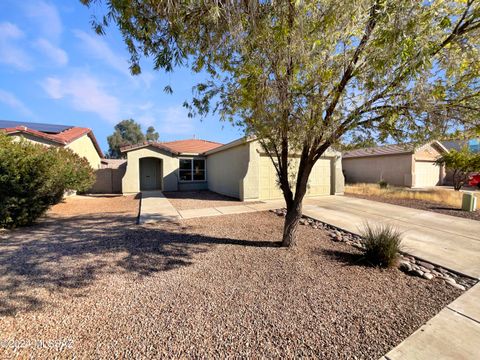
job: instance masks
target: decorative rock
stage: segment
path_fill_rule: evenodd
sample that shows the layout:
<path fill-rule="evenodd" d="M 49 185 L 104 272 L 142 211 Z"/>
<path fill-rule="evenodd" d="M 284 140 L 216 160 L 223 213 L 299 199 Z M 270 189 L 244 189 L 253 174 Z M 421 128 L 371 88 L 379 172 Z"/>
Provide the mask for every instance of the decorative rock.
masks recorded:
<path fill-rule="evenodd" d="M 399 265 L 399 269 L 407 273 L 408 273 L 413 270 L 410 263 L 406 261 L 401 261 Z"/>
<path fill-rule="evenodd" d="M 423 271 L 415 269 L 415 271 L 414 269 L 411 273 L 419 277 L 423 277 L 424 274 Z"/>
<path fill-rule="evenodd" d="M 465 291 L 466 289 L 465 287 L 456 283 L 452 284 L 449 284 L 452 286 L 460 290 Z"/>
<path fill-rule="evenodd" d="M 432 270 L 436 267 L 435 266 L 429 263 L 422 261 L 419 260 L 415 262 L 418 264 L 418 265 L 430 270 Z"/>
<path fill-rule="evenodd" d="M 423 274 L 423 278 L 424 278 L 428 280 L 432 280 L 434 277 L 434 275 L 430 273 L 425 273 Z"/>

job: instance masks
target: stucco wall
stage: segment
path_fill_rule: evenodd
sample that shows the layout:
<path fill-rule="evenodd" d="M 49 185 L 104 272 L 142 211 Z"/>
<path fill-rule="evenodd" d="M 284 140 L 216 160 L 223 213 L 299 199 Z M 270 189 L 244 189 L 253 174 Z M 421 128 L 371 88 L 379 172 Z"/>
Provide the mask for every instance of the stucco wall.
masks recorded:
<path fill-rule="evenodd" d="M 162 189 L 165 191 L 178 191 L 178 171 L 179 162 L 178 158 L 174 157 L 170 154 L 152 146 L 130 151 L 127 154 L 127 168 L 124 176 L 122 180 L 122 191 L 124 194 L 140 192 L 140 178 L 139 159 L 146 157 L 153 157 L 162 160 L 163 176 L 163 184 Z"/>
<path fill-rule="evenodd" d="M 29 134 L 22 134 L 16 133 L 8 136 L 12 137 L 16 142 L 16 140 L 20 141 L 19 140 L 23 139 L 29 142 L 46 146 L 58 146 L 58 144 L 38 137 L 35 137 Z"/>
<path fill-rule="evenodd" d="M 221 151 L 211 154 L 207 156 L 207 168 L 208 188 L 212 191 L 225 195 L 242 199 L 245 198 L 245 191 L 243 181 L 249 169 L 249 165 L 251 149 L 250 143 L 246 143 Z M 248 188 L 246 196 L 250 196 Z"/>
<path fill-rule="evenodd" d="M 339 195 L 344 193 L 345 181 L 342 165 L 342 159 L 339 155 L 331 158 L 331 195 Z"/>
<path fill-rule="evenodd" d="M 117 193 L 122 193 L 122 179 L 125 173 L 126 166 L 122 166 L 118 168 L 104 168 L 96 170 L 96 180 L 93 186 L 89 191 L 91 193 L 100 193 L 104 194 Z"/>
<path fill-rule="evenodd" d="M 218 193 L 238 198 L 242 200 L 253 200 L 259 198 L 260 172 L 260 158 L 264 151 L 258 141 L 249 141 L 227 149 L 207 155 L 207 173 L 209 189 Z M 325 158 L 331 159 L 332 163 L 332 168 L 336 175 L 331 175 L 331 194 L 343 193 L 344 183 L 341 160 L 339 158 L 340 154 L 329 149 L 325 154 Z"/>
<path fill-rule="evenodd" d="M 435 147 L 431 145 L 427 145 L 415 152 L 414 156 L 415 160 L 428 161 L 435 161 L 438 157 L 442 156 L 441 155 L 440 151 L 435 148 Z"/>
<path fill-rule="evenodd" d="M 69 148 L 80 156 L 86 158 L 94 170 L 95 169 L 99 169 L 101 164 L 101 159 L 92 141 L 88 135 L 83 135 L 83 136 L 75 140 L 69 144 L 64 147 Z"/>
<path fill-rule="evenodd" d="M 423 147 L 415 152 L 414 156 L 415 162 L 412 171 L 412 179 L 413 177 L 412 185 L 413 187 L 417 186 L 415 172 L 416 174 L 416 161 L 434 161 L 440 157 L 442 153 L 436 146 L 430 144 Z M 439 165 L 439 179 L 437 185 L 443 185 L 448 183 L 447 177 L 447 173 L 446 169 L 443 165 Z"/>
<path fill-rule="evenodd" d="M 381 180 L 386 180 L 389 184 L 399 186 L 412 186 L 413 154 L 401 154 L 399 155 L 373 156 L 358 158 L 346 158 L 342 159 L 342 164 L 346 183 L 376 183 Z"/>

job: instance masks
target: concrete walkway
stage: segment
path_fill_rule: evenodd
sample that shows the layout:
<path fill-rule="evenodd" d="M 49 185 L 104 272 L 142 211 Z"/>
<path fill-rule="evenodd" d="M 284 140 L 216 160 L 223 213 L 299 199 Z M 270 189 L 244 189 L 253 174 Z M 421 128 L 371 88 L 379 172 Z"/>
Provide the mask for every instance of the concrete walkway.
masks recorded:
<path fill-rule="evenodd" d="M 365 222 L 373 224 L 388 224 L 392 225 L 403 233 L 404 251 L 410 254 L 453 271 L 480 280 L 480 222 L 436 213 L 367 200 L 342 196 L 332 196 L 320 199 L 306 200 L 304 207 L 304 214 L 311 217 L 354 233 L 360 234 Z"/>
<path fill-rule="evenodd" d="M 261 203 L 254 203 L 250 204 L 246 202 L 241 205 L 237 205 L 217 207 L 194 209 L 182 210 L 178 210 L 179 215 L 184 219 L 194 218 L 201 217 L 216 216 L 233 214 L 237 214 L 260 211 L 264 211 L 284 207 L 284 202 L 279 200 L 273 201 L 265 201 Z"/>
<path fill-rule="evenodd" d="M 162 221 L 174 221 L 179 219 L 180 217 L 177 211 L 171 204 L 161 191 L 142 191 L 139 219 L 139 224 L 148 223 L 152 223 Z"/>
<path fill-rule="evenodd" d="M 231 214 L 238 214 L 251 212 L 262 211 L 284 207 L 284 202 L 281 200 L 274 200 L 257 203 L 251 203 L 245 202 L 241 205 L 226 206 L 181 210 L 175 209 L 161 191 L 143 191 L 140 208 L 139 223 L 152 223 L 162 221 L 174 221 L 182 219 L 186 219 L 202 217 L 226 215 Z"/>

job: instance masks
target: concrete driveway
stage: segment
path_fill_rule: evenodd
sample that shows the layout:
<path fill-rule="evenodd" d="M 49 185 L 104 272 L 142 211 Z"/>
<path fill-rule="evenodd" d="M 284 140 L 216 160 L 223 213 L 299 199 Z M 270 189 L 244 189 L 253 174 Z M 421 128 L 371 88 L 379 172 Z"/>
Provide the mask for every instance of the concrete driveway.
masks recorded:
<path fill-rule="evenodd" d="M 354 233 L 360 233 L 366 221 L 372 224 L 391 224 L 403 233 L 404 251 L 410 254 L 464 275 L 480 279 L 480 222 L 421 210 L 361 199 L 342 196 L 330 196 L 305 200 L 304 214 Z"/>

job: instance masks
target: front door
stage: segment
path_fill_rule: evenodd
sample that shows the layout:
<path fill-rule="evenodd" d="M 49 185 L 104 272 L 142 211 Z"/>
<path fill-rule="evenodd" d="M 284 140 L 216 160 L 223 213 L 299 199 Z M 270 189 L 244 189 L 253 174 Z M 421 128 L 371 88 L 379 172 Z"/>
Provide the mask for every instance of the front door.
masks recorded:
<path fill-rule="evenodd" d="M 140 190 L 157 190 L 159 186 L 157 186 L 159 182 L 157 178 L 160 175 L 158 171 L 158 159 L 152 158 L 144 158 L 140 160 Z"/>

